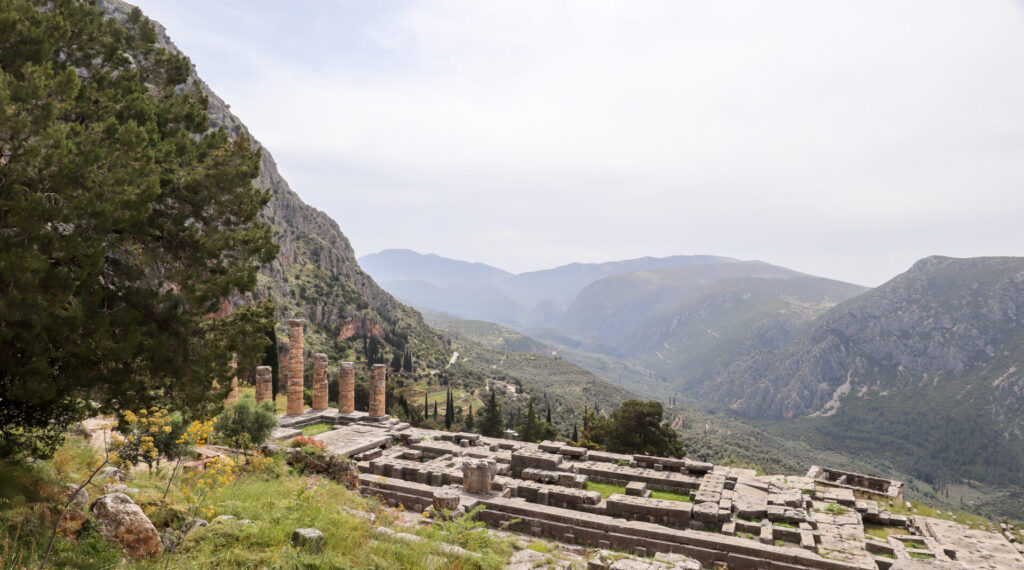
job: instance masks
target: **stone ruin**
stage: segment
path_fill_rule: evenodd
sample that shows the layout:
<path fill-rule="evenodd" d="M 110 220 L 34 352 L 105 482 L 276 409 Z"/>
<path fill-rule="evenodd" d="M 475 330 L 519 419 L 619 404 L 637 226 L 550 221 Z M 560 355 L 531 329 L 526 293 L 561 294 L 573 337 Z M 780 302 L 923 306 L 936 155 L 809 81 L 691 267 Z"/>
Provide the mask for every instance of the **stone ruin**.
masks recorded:
<path fill-rule="evenodd" d="M 289 346 L 287 370 L 288 374 L 287 389 L 287 406 L 286 411 L 287 415 L 303 415 L 304 405 L 303 399 L 304 391 L 303 373 L 304 369 L 304 356 L 303 319 L 289 319 L 287 323 L 289 327 Z"/>
<path fill-rule="evenodd" d="M 816 483 L 832 487 L 845 488 L 860 493 L 898 501 L 902 500 L 905 483 L 901 481 L 887 479 L 830 468 L 825 468 L 818 466 L 812 466 L 808 472 L 807 477 L 813 479 Z"/>
<path fill-rule="evenodd" d="M 1024 568 L 1024 547 L 1001 534 L 972 529 L 956 522 L 889 511 L 902 498 L 902 483 L 815 466 L 807 476 L 758 476 L 754 471 L 687 459 L 608 453 L 547 441 L 539 444 L 417 428 L 385 415 L 385 366 L 372 367 L 369 413 L 354 411 L 354 364 L 341 362 L 339 408 L 292 412 L 293 363 L 301 361 L 301 328 L 289 347 L 289 413 L 281 416 L 273 437 L 284 440 L 300 435 L 303 426 L 326 422 L 334 428 L 314 436 L 333 454 L 354 460 L 360 472 L 360 492 L 416 512 L 431 510 L 456 517 L 483 506 L 475 515 L 486 524 L 569 543 L 622 551 L 643 556 L 668 554 L 688 556 L 707 568 L 860 570 L 914 568 L 925 561 L 942 568 Z M 622 486 L 624 491 L 606 496 L 586 488 L 589 481 Z M 257 386 L 268 374 L 257 370 Z M 878 529 L 885 539 L 865 532 Z"/>
<path fill-rule="evenodd" d="M 416 512 L 428 510 L 461 514 L 483 506 L 476 516 L 488 524 L 564 542 L 651 556 L 660 553 L 680 554 L 698 560 L 702 566 L 736 569 L 882 569 L 911 567 L 924 557 L 953 568 L 1024 568 L 1024 555 L 1002 535 L 969 528 L 956 522 L 890 512 L 886 503 L 848 489 L 822 484 L 808 476 L 757 476 L 755 471 L 690 460 L 592 451 L 556 442 L 531 443 L 415 428 L 395 419 L 372 419 L 365 413 L 344 414 L 330 410 L 305 414 L 319 421 L 333 421 L 335 429 L 313 436 L 326 444 L 327 451 L 352 459 L 358 465 L 360 492 Z M 605 497 L 586 488 L 589 481 L 621 485 L 625 491 Z M 864 532 L 873 527 L 895 533 L 882 540 Z M 300 430 L 282 427 L 274 435 L 287 438 Z M 657 498 L 655 492 L 672 493 Z"/>

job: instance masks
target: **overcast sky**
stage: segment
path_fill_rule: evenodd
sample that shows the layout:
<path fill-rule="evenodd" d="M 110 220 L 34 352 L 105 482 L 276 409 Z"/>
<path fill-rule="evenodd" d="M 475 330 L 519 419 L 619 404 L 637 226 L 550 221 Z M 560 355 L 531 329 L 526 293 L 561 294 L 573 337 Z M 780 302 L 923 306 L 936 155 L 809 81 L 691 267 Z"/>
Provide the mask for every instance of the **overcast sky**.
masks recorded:
<path fill-rule="evenodd" d="M 448 2 L 215 0 L 141 0 L 143 11 L 166 26 L 173 41 L 191 58 L 199 73 L 273 154 L 282 173 L 301 198 L 335 218 L 360 256 L 394 247 L 488 263 L 516 273 L 563 264 L 679 254 L 714 254 L 766 261 L 814 274 L 869 285 L 879 285 L 926 255 L 1024 255 L 1024 3 L 1009 1 L 708 1 Z"/>

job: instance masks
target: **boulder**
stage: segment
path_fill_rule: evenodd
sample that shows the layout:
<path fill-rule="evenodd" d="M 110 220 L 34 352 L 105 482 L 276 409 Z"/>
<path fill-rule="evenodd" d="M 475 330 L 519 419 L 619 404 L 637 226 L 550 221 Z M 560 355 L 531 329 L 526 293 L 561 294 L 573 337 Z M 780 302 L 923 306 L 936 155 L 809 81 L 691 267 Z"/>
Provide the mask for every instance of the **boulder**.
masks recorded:
<path fill-rule="evenodd" d="M 106 466 L 98 473 L 98 479 L 113 479 L 119 481 L 128 481 L 132 477 L 127 473 L 113 466 Z"/>
<path fill-rule="evenodd" d="M 163 550 L 161 538 L 153 524 L 138 505 L 133 502 L 131 498 L 122 493 L 111 493 L 100 497 L 92 504 L 91 511 L 96 520 L 99 531 L 106 537 L 123 545 L 130 556 L 137 558 L 161 554 Z"/>
<path fill-rule="evenodd" d="M 67 496 L 69 498 L 74 497 L 72 504 L 79 507 L 89 506 L 89 493 L 84 487 L 79 490 L 79 485 L 75 484 L 67 484 L 68 489 Z"/>
<path fill-rule="evenodd" d="M 319 530 L 314 528 L 299 528 L 292 532 L 291 541 L 292 546 L 303 550 L 307 550 L 315 553 L 319 553 L 323 551 L 325 538 L 323 533 Z"/>

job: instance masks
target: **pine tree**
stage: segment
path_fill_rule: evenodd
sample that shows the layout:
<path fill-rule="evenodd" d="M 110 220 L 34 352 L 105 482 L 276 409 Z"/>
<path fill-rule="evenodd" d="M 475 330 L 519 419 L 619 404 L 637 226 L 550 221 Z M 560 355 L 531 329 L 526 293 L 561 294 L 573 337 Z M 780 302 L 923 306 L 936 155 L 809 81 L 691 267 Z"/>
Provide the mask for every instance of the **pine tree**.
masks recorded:
<path fill-rule="evenodd" d="M 504 434 L 504 428 L 501 416 L 501 411 L 496 399 L 495 391 L 491 390 L 489 399 L 485 403 L 481 421 L 480 422 L 480 434 L 489 437 L 502 437 Z"/>
<path fill-rule="evenodd" d="M 232 354 L 242 371 L 261 362 L 274 309 L 270 304 L 219 310 L 226 297 L 242 298 L 255 288 L 257 269 L 277 255 L 270 228 L 257 218 L 270 196 L 251 183 L 258 174 L 260 155 L 246 136 L 233 139 L 222 129 L 211 129 L 206 98 L 196 83 L 189 83 L 189 60 L 157 46 L 155 26 L 135 8 L 124 21 L 106 16 L 90 2 L 0 2 L 0 292 L 0 458 L 23 453 L 43 457 L 55 448 L 67 426 L 89 415 L 156 405 L 187 409 L 199 417 L 216 411 L 230 387 Z"/>

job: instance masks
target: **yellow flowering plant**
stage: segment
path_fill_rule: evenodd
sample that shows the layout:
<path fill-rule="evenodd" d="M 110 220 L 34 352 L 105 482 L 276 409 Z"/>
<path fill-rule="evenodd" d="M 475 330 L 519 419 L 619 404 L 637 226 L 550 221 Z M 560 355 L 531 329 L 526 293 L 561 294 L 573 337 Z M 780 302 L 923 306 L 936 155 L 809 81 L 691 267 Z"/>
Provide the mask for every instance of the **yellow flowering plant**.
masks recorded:
<path fill-rule="evenodd" d="M 126 471 L 141 463 L 146 464 L 150 472 L 160 459 L 161 453 L 157 446 L 157 437 L 173 432 L 168 410 L 155 407 L 147 409 L 141 409 L 137 413 L 130 410 L 123 411 L 117 425 L 117 433 L 113 433 L 111 439 L 112 462 L 119 468 Z"/>

